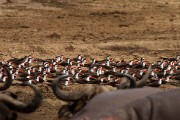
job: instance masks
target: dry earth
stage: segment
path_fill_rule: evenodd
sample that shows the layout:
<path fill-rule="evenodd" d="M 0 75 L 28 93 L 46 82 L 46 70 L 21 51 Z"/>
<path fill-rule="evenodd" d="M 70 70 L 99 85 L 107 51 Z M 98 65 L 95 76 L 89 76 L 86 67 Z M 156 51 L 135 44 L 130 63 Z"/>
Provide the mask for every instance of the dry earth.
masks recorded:
<path fill-rule="evenodd" d="M 98 59 L 102 59 L 108 55 L 117 60 L 122 59 L 128 60 L 130 59 L 143 57 L 152 62 L 157 60 L 160 56 L 173 57 L 180 54 L 180 0 L 10 0 L 13 2 L 8 4 L 7 5 L 6 0 L 0 0 L 0 60 L 7 60 L 13 57 L 22 57 L 31 54 L 35 57 L 44 58 L 52 58 L 62 54 L 68 57 L 74 57 L 80 54 L 82 54 L 89 58 L 97 57 Z M 28 115 L 22 115 L 20 120 L 57 120 L 57 111 L 64 102 L 56 99 L 50 88 L 45 85 L 41 85 L 40 88 L 42 88 L 44 98 L 42 106 L 35 113 Z M 13 86 L 9 89 L 18 95 L 20 100 L 26 101 L 30 93 L 29 89 L 30 88 Z M 162 87 L 177 87 L 177 85 L 169 85 Z"/>

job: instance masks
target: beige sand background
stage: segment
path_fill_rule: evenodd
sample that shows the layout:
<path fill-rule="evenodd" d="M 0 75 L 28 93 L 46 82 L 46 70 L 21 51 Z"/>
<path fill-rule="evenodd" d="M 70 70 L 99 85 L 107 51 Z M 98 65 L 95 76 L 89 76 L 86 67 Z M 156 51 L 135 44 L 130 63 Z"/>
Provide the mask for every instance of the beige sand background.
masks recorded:
<path fill-rule="evenodd" d="M 0 0 L 0 60 L 7 60 L 13 57 L 17 57 L 19 58 L 31 54 L 37 58 L 52 58 L 59 55 L 63 55 L 67 57 L 74 57 L 81 54 L 89 58 L 94 58 L 103 59 L 108 55 L 117 60 L 123 59 L 128 60 L 136 58 L 144 57 L 149 61 L 154 62 L 161 56 L 174 57 L 180 53 L 180 0 L 12 0 L 12 3 L 6 4 L 6 0 Z M 49 87 L 42 85 L 41 87 L 43 91 L 44 100 L 40 109 L 35 113 L 28 115 L 22 115 L 23 120 L 57 120 L 57 111 L 64 102 L 56 99 Z M 9 89 L 18 94 L 20 100 L 26 100 L 30 91 L 25 87 L 18 87 L 14 86 Z M 170 85 L 171 88 L 176 86 Z"/>

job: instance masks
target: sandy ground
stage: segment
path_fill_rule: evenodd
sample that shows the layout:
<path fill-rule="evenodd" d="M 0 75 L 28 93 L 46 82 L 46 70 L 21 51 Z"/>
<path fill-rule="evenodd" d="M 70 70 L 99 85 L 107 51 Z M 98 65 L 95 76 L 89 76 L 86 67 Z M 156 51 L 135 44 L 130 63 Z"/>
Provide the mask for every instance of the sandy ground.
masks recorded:
<path fill-rule="evenodd" d="M 109 55 L 113 58 L 118 60 L 122 59 L 129 60 L 135 58 L 145 57 L 147 60 L 152 62 L 157 60 L 161 56 L 174 57 L 180 53 L 180 0 L 12 0 L 12 3 L 6 4 L 6 0 L 0 0 L 0 60 L 7 60 L 13 57 L 22 57 L 31 54 L 35 57 L 44 58 L 52 58 L 59 55 L 63 55 L 69 57 L 74 57 L 81 54 L 89 58 L 95 58 L 102 59 Z M 65 102 L 58 100 L 53 94 L 51 89 L 45 85 L 40 86 L 42 89 L 44 98 L 42 106 L 35 113 L 28 115 L 22 115 L 21 120 L 57 120 L 57 112 L 61 105 L 65 103 Z M 26 100 L 31 92 L 25 87 L 12 86 L 9 90 L 18 94 L 20 100 Z M 166 85 L 170 87 L 178 87 L 173 85 Z"/>

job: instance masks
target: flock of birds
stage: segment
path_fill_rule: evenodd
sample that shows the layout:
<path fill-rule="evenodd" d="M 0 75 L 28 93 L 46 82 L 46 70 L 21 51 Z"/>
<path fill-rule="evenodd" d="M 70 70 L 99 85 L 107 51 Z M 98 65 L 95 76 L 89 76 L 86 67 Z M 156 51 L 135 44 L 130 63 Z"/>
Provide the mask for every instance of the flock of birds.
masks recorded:
<path fill-rule="evenodd" d="M 180 80 L 180 56 L 173 58 L 167 58 L 161 57 L 157 62 L 153 63 L 148 62 L 145 58 L 137 59 L 128 61 L 122 60 L 118 61 L 114 59 L 109 56 L 102 60 L 98 60 L 94 59 L 90 60 L 82 55 L 78 55 L 77 57 L 73 58 L 66 58 L 62 55 L 56 57 L 52 59 L 44 59 L 34 58 L 30 55 L 22 58 L 14 58 L 7 61 L 1 61 L 0 66 L 5 66 L 8 68 L 13 80 L 18 81 L 19 84 L 24 85 L 27 83 L 34 84 L 53 82 L 59 75 L 71 75 L 63 80 L 62 84 L 66 86 L 73 82 L 85 84 L 102 84 L 107 85 L 116 86 L 121 83 L 121 78 L 115 76 L 112 74 L 116 72 L 128 74 L 135 78 L 136 80 L 140 80 L 146 72 L 149 66 L 151 65 L 151 72 L 147 84 L 149 86 L 159 86 L 162 84 L 169 82 L 169 79 Z M 0 82 L 2 83 L 6 81 L 8 77 L 3 67 L 1 67 L 0 72 Z"/>

